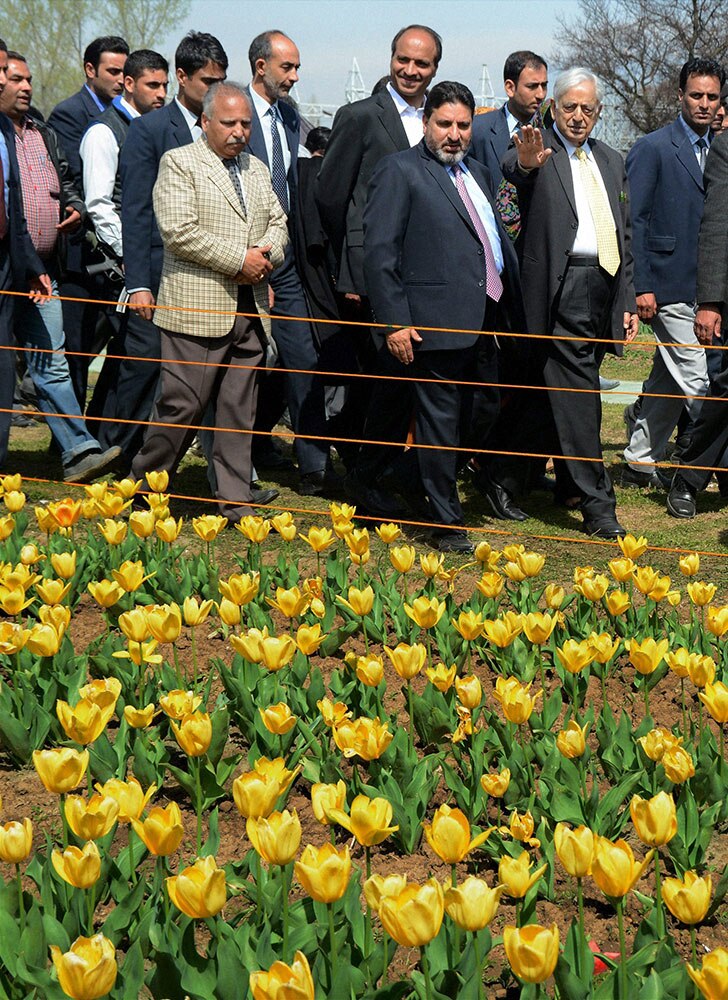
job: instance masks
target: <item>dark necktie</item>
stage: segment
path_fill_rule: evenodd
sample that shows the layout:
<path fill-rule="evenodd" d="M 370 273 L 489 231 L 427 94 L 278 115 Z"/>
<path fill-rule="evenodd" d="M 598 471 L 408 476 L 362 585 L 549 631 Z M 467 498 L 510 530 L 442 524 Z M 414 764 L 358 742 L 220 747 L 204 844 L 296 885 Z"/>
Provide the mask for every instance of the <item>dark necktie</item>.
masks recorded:
<path fill-rule="evenodd" d="M 495 261 L 491 244 L 483 223 L 471 198 L 466 188 L 462 169 L 459 163 L 452 166 L 456 184 L 456 189 L 463 202 L 484 250 L 484 254 L 486 269 L 486 295 L 498 303 L 503 293 L 503 285 Z"/>
<path fill-rule="evenodd" d="M 708 141 L 706 137 L 701 137 L 696 144 L 699 155 L 699 164 L 701 172 L 704 172 L 708 153 Z"/>
<path fill-rule="evenodd" d="M 4 190 L 5 184 L 4 171 L 2 159 L 0 156 L 0 240 L 4 239 L 7 234 L 8 226 L 8 221 L 5 200 L 5 194 Z"/>
<path fill-rule="evenodd" d="M 239 173 L 239 161 L 237 156 L 223 160 L 223 161 L 230 175 L 231 180 L 235 189 L 244 215 L 246 214 L 245 200 Z"/>
<path fill-rule="evenodd" d="M 272 186 L 284 212 L 288 214 L 289 208 L 286 172 L 280 135 L 278 127 L 279 113 L 275 105 L 272 105 L 267 113 L 270 117 L 272 144 L 271 178 Z"/>

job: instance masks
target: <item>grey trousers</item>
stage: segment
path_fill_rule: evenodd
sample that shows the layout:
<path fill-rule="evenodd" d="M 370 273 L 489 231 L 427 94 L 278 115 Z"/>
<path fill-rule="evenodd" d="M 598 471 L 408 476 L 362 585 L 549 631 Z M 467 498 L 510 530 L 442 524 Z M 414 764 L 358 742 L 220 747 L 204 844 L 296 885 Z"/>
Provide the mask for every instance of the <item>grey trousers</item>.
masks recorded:
<path fill-rule="evenodd" d="M 656 338 L 661 344 L 655 351 L 652 370 L 643 388 L 643 393 L 672 394 L 677 398 L 644 395 L 631 438 L 624 452 L 624 460 L 637 471 L 648 473 L 654 470 L 652 463 L 664 461 L 668 441 L 685 407 L 694 421 L 702 406 L 702 397 L 707 393 L 709 385 L 705 352 L 690 346 L 699 344 L 693 332 L 694 306 L 689 303 L 675 303 L 661 306 L 651 323 Z"/>
<path fill-rule="evenodd" d="M 216 495 L 220 512 L 234 522 L 251 512 L 251 433 L 257 405 L 258 371 L 249 368 L 261 366 L 264 355 L 264 334 L 260 320 L 238 316 L 230 332 L 221 338 L 197 337 L 161 330 L 161 373 L 158 400 L 142 448 L 132 463 L 132 476 L 139 480 L 148 471 L 165 470 L 173 475 L 202 422 L 208 403 L 212 402 L 215 414 L 213 438 L 212 463 L 217 485 Z M 253 312 L 252 296 L 239 302 L 240 311 Z"/>

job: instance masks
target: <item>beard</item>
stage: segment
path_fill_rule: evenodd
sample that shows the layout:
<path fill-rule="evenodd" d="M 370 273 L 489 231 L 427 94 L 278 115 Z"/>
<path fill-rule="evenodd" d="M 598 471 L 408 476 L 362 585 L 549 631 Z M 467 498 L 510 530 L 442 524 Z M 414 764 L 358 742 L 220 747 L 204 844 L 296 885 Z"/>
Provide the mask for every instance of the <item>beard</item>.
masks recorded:
<path fill-rule="evenodd" d="M 450 153 L 436 146 L 431 145 L 426 136 L 425 141 L 427 147 L 436 159 L 445 166 L 452 166 L 461 162 L 466 154 L 466 149 L 461 148 L 456 152 Z"/>

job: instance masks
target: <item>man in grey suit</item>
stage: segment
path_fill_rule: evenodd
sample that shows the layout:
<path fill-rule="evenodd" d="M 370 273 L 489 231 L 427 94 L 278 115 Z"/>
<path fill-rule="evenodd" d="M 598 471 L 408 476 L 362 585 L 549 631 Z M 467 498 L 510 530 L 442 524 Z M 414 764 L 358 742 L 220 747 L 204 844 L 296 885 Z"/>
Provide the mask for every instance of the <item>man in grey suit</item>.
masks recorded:
<path fill-rule="evenodd" d="M 547 405 L 537 417 L 529 411 L 529 423 L 544 432 L 552 425 L 537 451 L 564 456 L 558 464 L 557 484 L 568 480 L 568 496 L 579 495 L 586 533 L 603 539 L 625 534 L 615 515 L 616 500 L 602 457 L 599 366 L 605 350 L 604 339 L 612 340 L 612 350 L 619 354 L 622 341 L 636 337 L 638 321 L 633 283 L 629 209 L 626 175 L 621 154 L 591 137 L 602 107 L 600 81 L 591 71 L 577 66 L 561 74 L 555 83 L 552 104 L 555 128 L 543 131 L 525 125 L 502 161 L 504 177 L 516 185 L 523 214 L 521 235 L 518 244 L 528 333 L 542 336 L 538 349 Z"/>

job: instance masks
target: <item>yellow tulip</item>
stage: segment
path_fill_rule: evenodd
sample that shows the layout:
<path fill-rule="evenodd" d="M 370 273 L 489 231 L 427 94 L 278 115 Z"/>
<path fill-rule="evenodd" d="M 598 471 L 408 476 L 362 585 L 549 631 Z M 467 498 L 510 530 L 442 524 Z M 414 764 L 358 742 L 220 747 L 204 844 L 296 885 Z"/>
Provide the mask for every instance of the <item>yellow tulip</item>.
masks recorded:
<path fill-rule="evenodd" d="M 287 618 L 298 618 L 305 613 L 311 602 L 311 598 L 307 593 L 303 592 L 296 586 L 289 589 L 278 587 L 276 591 L 276 599 L 265 597 L 266 602 Z"/>
<path fill-rule="evenodd" d="M 555 923 L 549 927 L 532 924 L 519 928 L 509 925 L 504 928 L 503 941 L 507 959 L 514 974 L 527 983 L 542 983 L 552 975 L 559 957 L 559 931 Z"/>
<path fill-rule="evenodd" d="M 651 636 L 641 641 L 635 639 L 627 640 L 626 644 L 630 662 L 640 674 L 647 675 L 653 673 L 661 663 L 669 647 L 669 639 L 662 639 L 657 642 Z"/>
<path fill-rule="evenodd" d="M 518 858 L 513 858 L 507 855 L 501 857 L 498 869 L 498 882 L 503 885 L 506 893 L 512 897 L 518 899 L 523 898 L 532 886 L 539 880 L 549 865 L 544 865 L 532 872 L 530 859 L 527 851 L 523 851 Z"/>
<path fill-rule="evenodd" d="M 378 759 L 387 749 L 393 738 L 393 734 L 389 732 L 388 722 L 382 723 L 379 718 L 371 719 L 362 717 L 357 719 L 345 720 L 339 724 L 333 726 L 333 735 L 336 745 L 346 758 L 358 756 L 365 760 Z"/>
<path fill-rule="evenodd" d="M 692 683 L 697 687 L 701 688 L 713 683 L 715 677 L 716 669 L 714 660 L 709 656 L 698 655 L 688 662 L 688 675 Z"/>
<path fill-rule="evenodd" d="M 435 688 L 442 693 L 446 693 L 453 685 L 457 672 L 457 667 L 454 665 L 448 668 L 443 663 L 439 663 L 434 667 L 427 667 L 425 670 L 426 675 Z"/>
<path fill-rule="evenodd" d="M 47 624 L 33 626 L 27 639 L 26 645 L 30 652 L 38 656 L 53 656 L 59 651 L 63 637 L 63 633 L 59 631 L 51 625 Z"/>
<path fill-rule="evenodd" d="M 705 625 L 707 630 L 717 637 L 722 638 L 728 631 L 728 604 L 718 608 L 708 607 Z"/>
<path fill-rule="evenodd" d="M 202 541 L 209 543 L 215 540 L 222 531 L 227 527 L 228 519 L 221 515 L 205 515 L 192 518 L 192 526 L 194 531 Z"/>
<path fill-rule="evenodd" d="M 125 592 L 115 581 L 105 579 L 98 582 L 89 582 L 87 586 L 88 591 L 99 606 L 103 608 L 109 608 L 116 604 L 123 596 Z"/>
<path fill-rule="evenodd" d="M 676 784 L 680 784 L 692 777 L 695 773 L 694 763 L 688 752 L 682 746 L 677 745 L 666 748 L 661 761 L 665 770 L 666 775 L 670 781 Z"/>
<path fill-rule="evenodd" d="M 36 591 L 46 605 L 53 605 L 60 604 L 70 591 L 71 584 L 58 580 L 48 579 L 41 583 L 36 584 Z"/>
<path fill-rule="evenodd" d="M 526 636 L 531 643 L 539 645 L 543 645 L 547 642 L 558 622 L 558 618 L 547 613 L 537 612 L 526 614 L 523 618 L 523 630 Z"/>
<path fill-rule="evenodd" d="M 122 521 L 108 518 L 98 525 L 99 530 L 108 545 L 113 546 L 119 545 L 125 540 L 128 530 L 128 525 Z"/>
<path fill-rule="evenodd" d="M 311 527 L 307 535 L 300 533 L 300 538 L 310 546 L 313 551 L 318 554 L 324 551 L 334 543 L 335 539 L 332 530 L 328 528 L 323 528 Z"/>
<path fill-rule="evenodd" d="M 320 622 L 312 626 L 302 625 L 299 626 L 296 633 L 296 644 L 301 652 L 306 656 L 310 656 L 317 652 L 323 641 L 327 638 L 326 634 L 322 634 Z"/>
<path fill-rule="evenodd" d="M 354 529 L 347 533 L 344 539 L 353 563 L 361 565 L 368 561 L 370 557 L 370 541 L 368 529 L 364 528 L 362 529 Z"/>
<path fill-rule="evenodd" d="M 516 724 L 520 725 L 528 721 L 533 711 L 536 702 L 544 693 L 540 690 L 533 695 L 530 694 L 531 682 L 526 685 L 522 685 L 514 678 L 504 678 L 500 675 L 497 679 L 494 695 L 501 705 L 504 714 L 507 720 Z"/>
<path fill-rule="evenodd" d="M 175 643 L 180 636 L 182 627 L 182 617 L 181 610 L 178 604 L 172 602 L 171 604 L 159 605 L 151 607 L 146 610 L 146 622 L 149 633 L 159 643 Z"/>
<path fill-rule="evenodd" d="M 271 525 L 286 542 L 292 541 L 295 537 L 297 533 L 297 529 L 291 511 L 284 511 L 271 518 Z"/>
<path fill-rule="evenodd" d="M 357 657 L 356 674 L 357 678 L 364 684 L 371 687 L 376 687 L 382 682 L 384 675 L 384 666 L 382 658 L 377 655 L 372 654 L 361 657 Z"/>
<path fill-rule="evenodd" d="M 496 572 L 485 572 L 481 577 L 479 581 L 477 581 L 476 586 L 479 592 L 488 599 L 493 599 L 499 596 L 502 591 L 505 582 L 503 576 Z"/>
<path fill-rule="evenodd" d="M 619 899 L 628 893 L 642 876 L 653 856 L 654 850 L 649 852 L 641 863 L 636 862 L 631 847 L 622 838 L 614 842 L 595 834 L 594 849 L 594 857 L 592 863 L 592 876 L 599 889 L 610 898 Z"/>
<path fill-rule="evenodd" d="M 700 970 L 694 968 L 688 964 L 684 967 L 706 1000 L 724 1000 L 728 992 L 728 949 L 719 947 L 707 954 L 703 959 Z"/>
<path fill-rule="evenodd" d="M 165 542 L 170 544 L 178 538 L 182 530 L 184 520 L 180 517 L 177 521 L 172 516 L 168 516 L 158 519 L 155 518 L 155 532 L 160 539 Z"/>
<path fill-rule="evenodd" d="M 239 606 L 247 605 L 258 595 L 260 582 L 260 573 L 256 571 L 252 573 L 238 574 L 233 574 L 226 580 L 220 580 L 218 585 L 221 593 L 226 599 Z"/>
<path fill-rule="evenodd" d="M 427 659 L 427 650 L 423 644 L 417 643 L 410 645 L 401 642 L 393 649 L 385 645 L 384 650 L 398 675 L 404 680 L 409 681 L 421 671 Z"/>
<path fill-rule="evenodd" d="M 681 573 L 685 576 L 693 576 L 698 573 L 700 566 L 700 558 L 698 552 L 691 552 L 679 558 L 679 568 Z"/>
<path fill-rule="evenodd" d="M 299 860 L 295 861 L 294 872 L 305 893 L 315 901 L 328 904 L 342 898 L 348 887 L 351 871 L 351 859 L 348 845 L 339 851 L 331 842 L 326 842 L 319 848 L 309 845 L 305 847 Z"/>
<path fill-rule="evenodd" d="M 604 596 L 609 586 L 608 578 L 604 575 L 600 574 L 593 577 L 585 577 L 580 582 L 575 584 L 575 590 L 591 602 L 595 603 L 601 600 Z"/>
<path fill-rule="evenodd" d="M 163 493 L 168 489 L 169 483 L 169 473 L 164 470 L 159 471 L 151 471 L 147 472 L 145 477 L 150 490 L 155 493 Z"/>
<path fill-rule="evenodd" d="M 428 578 L 434 578 L 440 571 L 444 563 L 444 555 L 437 555 L 433 553 L 420 554 L 419 560 L 422 572 Z"/>
<path fill-rule="evenodd" d="M 226 878 L 224 870 L 218 867 L 215 857 L 210 855 L 197 860 L 191 865 L 181 870 L 177 876 L 169 877 L 165 880 L 169 898 L 177 908 L 192 919 L 206 919 L 214 916 L 224 907 L 226 900 Z"/>
<path fill-rule="evenodd" d="M 609 614 L 616 617 L 624 613 L 631 605 L 631 599 L 628 593 L 621 591 L 612 591 L 607 595 L 605 603 Z"/>
<path fill-rule="evenodd" d="M 698 697 L 706 706 L 710 714 L 715 721 L 720 724 L 725 724 L 728 720 L 728 688 L 721 680 L 714 683 L 706 683 L 704 690 L 698 692 Z"/>
<path fill-rule="evenodd" d="M 56 794 L 64 794 L 76 788 L 81 784 L 89 763 L 89 754 L 87 750 L 79 751 L 66 747 L 43 750 L 37 750 L 33 752 L 33 765 L 46 790 Z"/>
<path fill-rule="evenodd" d="M 167 716 L 171 719 L 180 720 L 185 716 L 194 713 L 202 701 L 201 696 L 196 695 L 191 691 L 185 691 L 176 689 L 159 698 L 159 705 Z"/>
<path fill-rule="evenodd" d="M 292 811 L 274 812 L 267 817 L 249 817 L 246 821 L 246 829 L 248 837 L 257 853 L 267 862 L 273 865 L 284 866 L 294 859 L 299 847 L 302 833 L 297 810 Z"/>
<path fill-rule="evenodd" d="M 184 830 L 181 813 L 177 803 L 172 802 L 165 807 L 156 806 L 151 809 L 144 820 L 131 819 L 131 824 L 138 837 L 142 840 L 149 851 L 156 856 L 166 856 L 176 851 L 180 844 L 184 835 Z"/>
<path fill-rule="evenodd" d="M 250 662 L 253 663 L 262 663 L 263 659 L 262 640 L 269 637 L 268 627 L 264 626 L 262 630 L 255 628 L 249 629 L 246 635 L 233 635 L 229 636 L 230 643 L 234 650 Z"/>
<path fill-rule="evenodd" d="M 23 566 L 32 566 L 45 559 L 44 555 L 40 553 L 37 547 L 34 543 L 30 543 L 22 546 L 20 553 L 20 561 Z"/>
<path fill-rule="evenodd" d="M 661 846 L 669 842 L 677 834 L 677 820 L 675 804 L 672 797 L 661 791 L 650 799 L 646 800 L 634 795 L 630 803 L 630 812 L 635 829 L 641 841 L 648 846 L 654 847 Z"/>
<path fill-rule="evenodd" d="M 692 659 L 700 654 L 691 653 L 686 647 L 679 647 L 678 649 L 665 653 L 665 659 L 671 671 L 678 677 L 683 679 L 688 677 L 688 665 Z"/>
<path fill-rule="evenodd" d="M 71 1000 L 96 1000 L 107 995 L 114 987 L 117 977 L 117 967 L 114 944 L 100 933 L 91 938 L 79 937 L 72 943 L 69 952 L 62 953 L 60 948 L 54 945 L 50 949 L 52 958 L 61 988 Z"/>
<path fill-rule="evenodd" d="M 627 582 L 632 578 L 636 565 L 632 559 L 623 557 L 611 560 L 608 564 L 611 574 L 618 583 L 623 583 Z"/>
<path fill-rule="evenodd" d="M 501 557 L 502 553 L 493 550 L 491 546 L 486 540 L 477 544 L 474 552 L 475 560 L 485 566 L 491 567 L 495 566 Z"/>
<path fill-rule="evenodd" d="M 111 705 L 115 708 L 118 699 L 121 693 L 121 683 L 116 677 L 109 677 L 107 678 L 94 680 L 82 686 L 79 690 L 80 697 L 89 701 L 97 705 L 100 709 L 104 710 Z"/>
<path fill-rule="evenodd" d="M 444 601 L 439 601 L 436 597 L 431 599 L 424 596 L 420 596 L 414 600 L 411 605 L 406 603 L 403 605 L 406 615 L 421 629 L 427 630 L 435 627 L 444 613 L 446 606 Z"/>
<path fill-rule="evenodd" d="M 151 634 L 148 618 L 147 608 L 141 606 L 137 606 L 130 611 L 122 613 L 119 617 L 118 621 L 120 629 L 129 641 L 139 643 L 143 642 L 149 639 Z"/>
<path fill-rule="evenodd" d="M 192 627 L 196 627 L 203 623 L 208 617 L 214 605 L 213 600 L 206 600 L 198 601 L 197 598 L 191 596 L 184 599 L 182 610 L 183 617 L 186 625 Z"/>
<path fill-rule="evenodd" d="M 26 501 L 26 496 L 24 492 L 20 491 L 8 491 L 3 494 L 3 501 L 5 506 L 10 513 L 16 513 L 24 508 Z"/>
<path fill-rule="evenodd" d="M 316 703 L 319 709 L 325 724 L 330 727 L 338 726 L 347 719 L 351 718 L 352 714 L 344 703 L 340 702 L 333 703 L 327 696 Z"/>
<path fill-rule="evenodd" d="M 487 926 L 493 919 L 497 911 L 501 896 L 504 890 L 502 885 L 491 889 L 484 880 L 470 875 L 465 880 L 457 885 L 446 888 L 444 894 L 444 906 L 447 913 L 457 926 L 466 931 L 475 932 Z"/>
<path fill-rule="evenodd" d="M 287 769 L 283 757 L 278 757 L 271 760 L 265 757 L 259 757 L 254 764 L 254 770 L 265 778 L 274 780 L 279 783 L 281 790 L 281 794 L 288 790 L 295 778 L 303 768 L 300 764 L 292 770 Z"/>
<path fill-rule="evenodd" d="M 101 866 L 101 858 L 97 847 L 94 841 L 87 841 L 82 850 L 75 846 L 68 847 L 62 852 L 54 849 L 51 856 L 52 865 L 59 877 L 69 884 L 77 888 L 86 889 L 94 885 L 100 876 Z"/>
<path fill-rule="evenodd" d="M 522 617 L 511 612 L 507 612 L 501 617 L 494 620 L 486 619 L 483 623 L 483 632 L 487 639 L 494 645 L 500 648 L 507 648 L 523 630 Z"/>
<path fill-rule="evenodd" d="M 143 563 L 140 560 L 136 561 L 127 560 L 120 565 L 119 569 L 112 570 L 112 575 L 115 580 L 126 592 L 130 593 L 136 591 L 152 574 L 145 576 Z"/>
<path fill-rule="evenodd" d="M 470 853 L 486 841 L 492 831 L 491 827 L 471 840 L 470 825 L 466 816 L 460 809 L 443 804 L 435 811 L 431 823 L 424 823 L 423 827 L 426 839 L 433 851 L 446 863 L 452 865 L 460 862 Z"/>
<path fill-rule="evenodd" d="M 561 730 L 557 735 L 556 744 L 558 749 L 563 756 L 569 759 L 574 759 L 583 755 L 586 748 L 586 734 L 589 727 L 589 723 L 587 723 L 581 728 L 575 719 L 571 719 L 565 730 Z"/>
<path fill-rule="evenodd" d="M 111 778 L 103 786 L 97 783 L 94 787 L 100 795 L 109 797 L 115 800 L 119 807 L 118 819 L 119 823 L 127 823 L 134 819 L 139 819 L 143 811 L 158 788 L 153 784 L 144 792 L 140 783 L 135 777 L 129 777 L 127 781 Z"/>
<path fill-rule="evenodd" d="M 51 564 L 58 577 L 64 580 L 69 580 L 75 575 L 77 561 L 76 552 L 75 550 L 70 553 L 55 553 L 51 554 Z M 45 602 L 48 603 L 58 603 L 56 602 Z"/>
<path fill-rule="evenodd" d="M 701 923 L 705 918 L 710 907 L 712 890 L 712 879 L 709 873 L 702 878 L 692 871 L 686 871 L 683 880 L 676 878 L 665 878 L 662 884 L 662 892 L 665 903 L 672 914 L 682 923 L 690 925 Z"/>
<path fill-rule="evenodd" d="M 87 699 L 82 698 L 73 709 L 66 702 L 59 699 L 56 703 L 56 714 L 65 732 L 69 739 L 82 745 L 93 743 L 103 732 L 114 713 L 115 702 L 108 704 L 103 708 Z"/>
<path fill-rule="evenodd" d="M 715 584 L 696 581 L 687 584 L 687 590 L 691 600 L 695 605 L 701 607 L 710 603 L 715 595 L 717 588 Z"/>
<path fill-rule="evenodd" d="M 117 481 L 112 484 L 112 489 L 120 496 L 126 499 L 130 499 L 137 494 L 142 484 L 142 480 L 134 480 L 130 478 L 127 478 Z"/>
<path fill-rule="evenodd" d="M 32 850 L 33 828 L 31 820 L 25 817 L 22 822 L 12 821 L 0 826 L 0 860 L 10 864 L 19 864 L 27 859 Z"/>
<path fill-rule="evenodd" d="M 682 596 L 680 591 L 672 590 L 666 594 L 668 603 L 673 607 L 677 606 L 681 603 Z"/>
<path fill-rule="evenodd" d="M 324 825 L 331 825 L 329 814 L 332 810 L 344 811 L 346 803 L 346 786 L 342 779 L 335 784 L 314 783 L 311 788 L 311 796 L 312 810 L 317 821 Z"/>
<path fill-rule="evenodd" d="M 329 822 L 334 822 L 348 830 L 362 846 L 369 847 L 379 844 L 391 834 L 399 829 L 399 825 L 391 826 L 393 812 L 391 804 L 386 799 L 379 797 L 370 798 L 362 793 L 354 798 L 348 815 L 343 810 L 335 809 L 328 810 Z"/>
<path fill-rule="evenodd" d="M 182 750 L 190 757 L 199 757 L 205 754 L 209 748 L 212 737 L 212 723 L 209 713 L 196 711 L 183 716 L 178 725 L 174 720 L 170 720 L 170 725 L 177 741 Z"/>
<path fill-rule="evenodd" d="M 404 947 L 423 947 L 439 933 L 444 915 L 444 896 L 442 887 L 436 879 L 432 878 L 422 886 L 415 883 L 408 883 L 405 889 L 397 895 L 382 898 L 379 909 L 379 918 L 385 930 L 396 942 Z"/>
<path fill-rule="evenodd" d="M 155 713 L 155 706 L 153 702 L 142 708 L 138 709 L 130 705 L 126 705 L 123 712 L 125 720 L 130 727 L 140 729 L 148 727 L 151 723 Z"/>
<path fill-rule="evenodd" d="M 636 568 L 633 574 L 634 583 L 636 587 L 643 595 L 647 595 L 656 585 L 659 579 L 660 575 L 653 567 L 649 566 Z"/>
<path fill-rule="evenodd" d="M 396 524 L 392 523 L 380 524 L 375 529 L 377 534 L 385 545 L 390 545 L 400 537 L 402 533 L 401 528 Z"/>
<path fill-rule="evenodd" d="M 534 552 L 519 552 L 516 557 L 516 561 L 525 577 L 530 578 L 537 576 L 543 568 L 546 557 L 542 554 Z"/>
<path fill-rule="evenodd" d="M 269 732 L 276 735 L 285 735 L 296 725 L 297 717 L 291 713 L 289 706 L 282 702 L 267 707 L 258 709 L 264 725 Z"/>
<path fill-rule="evenodd" d="M 276 961 L 267 972 L 263 971 L 251 972 L 249 982 L 253 1000 L 314 1000 L 315 989 L 308 961 L 302 951 L 297 951 L 290 966 L 281 961 Z"/>
<path fill-rule="evenodd" d="M 71 621 L 71 609 L 62 605 L 57 605 L 49 606 L 44 604 L 39 606 L 38 611 L 39 618 L 42 623 L 53 627 L 59 635 L 64 635 Z"/>
<path fill-rule="evenodd" d="M 648 544 L 648 540 L 643 536 L 636 538 L 633 534 L 630 533 L 617 539 L 618 544 L 624 556 L 628 558 L 635 559 L 639 558 L 647 550 Z"/>
<path fill-rule="evenodd" d="M 4 541 L 10 537 L 15 528 L 15 519 L 9 514 L 3 517 L 0 517 L 0 541 Z"/>
<path fill-rule="evenodd" d="M 658 727 L 648 732 L 645 736 L 637 738 L 647 756 L 652 760 L 660 763 L 666 750 L 671 747 L 677 746 L 682 742 L 682 738 L 677 738 L 669 731 L 662 727 Z"/>
<path fill-rule="evenodd" d="M 136 537 L 141 539 L 145 539 L 151 536 L 155 530 L 155 519 L 153 510 L 145 511 L 133 511 L 130 515 L 128 524 L 131 530 Z"/>
<path fill-rule="evenodd" d="M 572 830 L 566 824 L 559 822 L 556 826 L 554 832 L 554 846 L 560 861 L 566 872 L 574 878 L 583 878 L 590 874 L 594 853 L 594 833 L 583 824 Z"/>
<path fill-rule="evenodd" d="M 385 877 L 375 874 L 364 882 L 363 889 L 366 902 L 369 908 L 378 914 L 382 900 L 385 898 L 398 896 L 407 886 L 407 875 L 392 874 Z"/>
<path fill-rule="evenodd" d="M 271 636 L 265 637 L 260 640 L 260 647 L 263 665 L 271 671 L 276 672 L 291 662 L 296 651 L 296 645 L 293 639 L 287 634 L 279 637 Z"/>
<path fill-rule="evenodd" d="M 258 818 L 270 815 L 283 791 L 280 781 L 274 776 L 262 774 L 254 770 L 243 774 L 234 780 L 232 788 L 235 805 L 242 816 L 246 819 L 250 817 Z"/>
<path fill-rule="evenodd" d="M 47 509 L 56 523 L 61 528 L 68 528 L 74 526 L 80 518 L 82 509 L 81 501 L 74 501 L 70 498 L 66 498 L 49 504 Z"/>
<path fill-rule="evenodd" d="M 588 639 L 579 641 L 569 638 L 562 646 L 555 649 L 558 658 L 565 670 L 572 674 L 577 674 L 594 661 L 596 654 Z"/>
<path fill-rule="evenodd" d="M 410 572 L 414 564 L 416 554 L 415 547 L 408 545 L 390 549 L 389 554 L 390 561 L 393 567 L 398 573 L 403 574 Z"/>
<path fill-rule="evenodd" d="M 586 640 L 594 654 L 594 660 L 600 664 L 605 665 L 615 656 L 620 644 L 620 638 L 613 638 L 607 633 L 599 633 L 592 632 Z"/>
<path fill-rule="evenodd" d="M 13 654 L 19 652 L 26 644 L 30 635 L 30 630 L 24 628 L 16 623 L 8 621 L 0 621 L 0 653 L 5 654 Z"/>
<path fill-rule="evenodd" d="M 481 704 L 482 696 L 482 686 L 476 675 L 468 675 L 455 680 L 455 685 L 458 699 L 462 705 L 472 711 Z"/>
<path fill-rule="evenodd" d="M 647 593 L 646 596 L 652 600 L 658 602 L 664 599 L 670 591 L 671 580 L 669 576 L 658 576 L 654 585 Z"/>
<path fill-rule="evenodd" d="M 472 641 L 483 635 L 483 619 L 481 614 L 470 611 L 460 613 L 457 619 L 450 619 L 457 632 L 467 641 Z"/>
<path fill-rule="evenodd" d="M 505 768 L 497 773 L 491 773 L 482 775 L 481 779 L 481 785 L 486 794 L 496 798 L 501 798 L 505 795 L 510 783 L 511 773 L 509 768 Z"/>
<path fill-rule="evenodd" d="M 374 598 L 374 591 L 370 585 L 361 590 L 353 586 L 349 587 L 348 594 L 348 600 L 337 595 L 336 600 L 358 616 L 363 617 L 369 614 L 372 610 Z"/>
<path fill-rule="evenodd" d="M 65 813 L 68 824 L 75 835 L 82 840 L 95 840 L 104 836 L 109 832 L 117 821 L 120 812 L 118 803 L 112 797 L 95 794 L 88 800 L 78 795 L 68 795 L 65 804 Z"/>
<path fill-rule="evenodd" d="M 33 603 L 35 598 L 26 598 L 25 591 L 19 587 L 17 588 L 0 590 L 0 609 L 10 616 L 15 616 L 19 614 Z"/>

